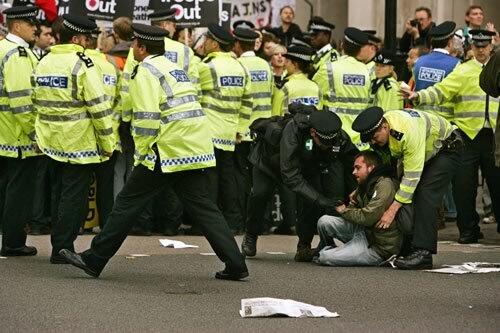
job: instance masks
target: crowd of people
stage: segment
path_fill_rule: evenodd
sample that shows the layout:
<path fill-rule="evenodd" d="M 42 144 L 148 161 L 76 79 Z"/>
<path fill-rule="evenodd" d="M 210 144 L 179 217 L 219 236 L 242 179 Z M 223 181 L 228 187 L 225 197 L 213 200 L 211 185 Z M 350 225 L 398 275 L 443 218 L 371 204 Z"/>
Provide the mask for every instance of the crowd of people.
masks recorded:
<path fill-rule="evenodd" d="M 51 234 L 51 264 L 73 264 L 96 278 L 129 234 L 150 235 L 154 231 L 170 236 L 183 232 L 204 235 L 225 266 L 215 277 L 238 280 L 249 276 L 244 257 L 257 256 L 257 237 L 270 231 L 273 197 L 279 192 L 281 223 L 274 232 L 298 235 L 295 260 L 335 266 L 381 265 L 390 260 L 400 269 L 432 268 L 432 255 L 436 253 L 439 221 L 446 218 L 458 221 L 459 243 L 475 243 L 482 238 L 476 206 L 479 167 L 488 187 L 493 218 L 500 216 L 500 167 L 495 162 L 495 132 L 498 114 L 498 80 L 487 78 L 498 74 L 498 61 L 491 61 L 500 39 L 492 23 L 483 24 L 483 8 L 473 4 L 465 15 L 467 25 L 462 29 L 450 21 L 434 24 L 430 9 L 420 6 L 406 23 L 398 51 L 385 49 L 376 31 L 347 27 L 340 42 L 331 40 L 335 25 L 316 15 L 310 19 L 305 33 L 294 22 L 294 9 L 288 5 L 281 9 L 281 27 L 257 29 L 251 21 L 234 21 L 231 31 L 212 23 L 204 34 L 196 37 L 192 30 L 176 26 L 174 9 L 159 10 L 148 15 L 152 25 L 136 24 L 124 16 L 114 20 L 112 34 L 104 32 L 91 19 L 66 14 L 54 22 L 36 21 L 37 7 L 15 7 L 5 10 L 8 33 L 0 43 L 0 125 L 2 256 L 36 255 L 36 248 L 26 245 L 27 235 Z M 73 244 L 87 219 L 90 180 L 95 179 L 99 227 L 89 249 L 78 255 Z M 240 252 L 233 235 L 244 234 Z M 318 246 L 311 244 L 316 233 L 321 237 Z"/>

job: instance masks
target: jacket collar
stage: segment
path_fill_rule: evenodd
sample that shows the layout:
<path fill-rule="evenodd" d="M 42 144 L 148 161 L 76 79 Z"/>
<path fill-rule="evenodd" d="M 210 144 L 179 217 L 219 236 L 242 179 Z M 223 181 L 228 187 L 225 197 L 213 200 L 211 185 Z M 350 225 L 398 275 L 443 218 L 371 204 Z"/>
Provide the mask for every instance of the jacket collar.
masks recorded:
<path fill-rule="evenodd" d="M 29 48 L 29 45 L 25 40 L 18 36 L 11 33 L 8 33 L 6 37 L 5 38 L 10 41 L 21 46 L 26 47 L 24 48 Z"/>

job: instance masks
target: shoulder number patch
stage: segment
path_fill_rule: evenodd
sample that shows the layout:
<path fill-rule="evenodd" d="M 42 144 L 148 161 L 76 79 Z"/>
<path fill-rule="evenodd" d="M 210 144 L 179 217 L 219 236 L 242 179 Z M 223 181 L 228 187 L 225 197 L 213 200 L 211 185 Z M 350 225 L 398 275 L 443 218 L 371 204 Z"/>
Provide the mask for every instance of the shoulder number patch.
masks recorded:
<path fill-rule="evenodd" d="M 404 135 L 404 134 L 398 131 L 391 129 L 390 131 L 390 135 L 396 139 L 396 140 L 401 141 Z"/>
<path fill-rule="evenodd" d="M 93 67 L 94 65 L 91 59 L 82 52 L 77 52 L 77 54 L 79 57 L 85 64 L 87 68 Z"/>
<path fill-rule="evenodd" d="M 21 57 L 28 57 L 28 55 L 26 49 L 22 46 L 18 46 L 18 50 L 20 58 Z"/>

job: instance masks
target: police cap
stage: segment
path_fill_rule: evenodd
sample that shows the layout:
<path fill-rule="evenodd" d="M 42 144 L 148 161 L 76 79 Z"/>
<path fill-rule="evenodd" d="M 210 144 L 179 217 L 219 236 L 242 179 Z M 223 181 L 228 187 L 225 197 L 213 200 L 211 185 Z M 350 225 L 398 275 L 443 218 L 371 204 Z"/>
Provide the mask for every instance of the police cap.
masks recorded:
<path fill-rule="evenodd" d="M 327 144 L 336 138 L 339 133 L 342 126 L 342 123 L 338 115 L 332 112 L 328 111 L 314 111 L 309 115 L 310 126 L 315 129 L 317 134 L 321 141 Z"/>
<path fill-rule="evenodd" d="M 5 14 L 7 19 L 19 19 L 26 20 L 32 23 L 35 23 L 39 8 L 35 6 L 16 6 L 4 10 L 2 14 Z"/>
<path fill-rule="evenodd" d="M 234 31 L 233 34 L 235 39 L 244 42 L 255 42 L 256 39 L 259 38 L 259 34 L 254 31 L 250 29 L 246 28 L 237 27 Z"/>
<path fill-rule="evenodd" d="M 377 44 L 382 42 L 382 40 L 374 34 L 377 32 L 374 30 L 363 30 L 363 31 L 368 37 L 368 39 L 369 43 L 373 44 Z"/>
<path fill-rule="evenodd" d="M 134 37 L 143 40 L 148 41 L 152 41 L 163 42 L 165 38 L 169 36 L 169 32 L 159 27 L 136 23 L 132 24 L 133 33 Z"/>
<path fill-rule="evenodd" d="M 253 29 L 255 28 L 255 25 L 251 22 L 247 20 L 236 20 L 232 25 L 233 30 L 236 30 L 236 28 L 240 28 Z"/>
<path fill-rule="evenodd" d="M 157 10 L 152 13 L 148 14 L 148 18 L 149 18 L 151 22 L 168 21 L 176 22 L 175 21 L 175 16 L 177 12 L 177 10 L 173 8 L 169 8 L 171 9 L 165 9 Z"/>
<path fill-rule="evenodd" d="M 234 43 L 234 38 L 230 33 L 230 32 L 218 24 L 212 23 L 208 25 L 207 37 L 208 37 L 216 41 L 220 44 L 224 45 L 228 45 Z"/>
<path fill-rule="evenodd" d="M 312 47 L 307 43 L 305 39 L 301 37 L 292 37 L 290 44 L 290 46 L 294 45 L 299 46 L 310 47 L 308 48 Z"/>
<path fill-rule="evenodd" d="M 387 65 L 393 65 L 400 62 L 400 59 L 396 53 L 396 52 L 386 49 L 382 49 L 377 52 L 377 53 L 373 60 L 376 63 Z"/>
<path fill-rule="evenodd" d="M 344 31 L 345 39 L 349 42 L 356 45 L 364 45 L 369 44 L 369 39 L 368 34 L 356 28 L 352 27 L 347 27 Z"/>
<path fill-rule="evenodd" d="M 86 17 L 82 16 L 73 15 L 67 14 L 63 14 L 63 20 L 62 25 L 68 29 L 78 34 L 82 34 L 91 35 L 98 28 L 95 22 Z"/>
<path fill-rule="evenodd" d="M 299 61 L 304 62 L 311 62 L 312 60 L 312 56 L 315 52 L 309 47 L 297 45 L 291 45 L 287 50 L 286 54 L 282 55 L 285 57 L 291 60 Z"/>
<path fill-rule="evenodd" d="M 375 36 L 377 32 L 376 30 L 362 30 L 363 32 L 369 35 L 371 35 Z"/>
<path fill-rule="evenodd" d="M 429 33 L 430 37 L 434 40 L 445 40 L 450 38 L 454 35 L 456 27 L 456 23 L 452 21 L 446 21 L 436 26 L 432 27 Z"/>
<path fill-rule="evenodd" d="M 470 30 L 469 33 L 472 39 L 472 44 L 478 47 L 484 47 L 490 44 L 492 41 L 493 36 L 495 36 L 495 32 L 490 31 L 486 30 L 474 29 L 476 30 Z"/>
<path fill-rule="evenodd" d="M 360 133 L 362 142 L 369 142 L 378 128 L 379 128 L 382 123 L 384 113 L 382 108 L 375 106 L 366 109 L 359 114 L 354 121 L 352 125 L 353 130 Z"/>
<path fill-rule="evenodd" d="M 309 29 L 312 34 L 314 34 L 322 31 L 325 32 L 330 32 L 335 29 L 335 25 L 325 21 L 322 17 L 315 17 L 309 21 Z"/>

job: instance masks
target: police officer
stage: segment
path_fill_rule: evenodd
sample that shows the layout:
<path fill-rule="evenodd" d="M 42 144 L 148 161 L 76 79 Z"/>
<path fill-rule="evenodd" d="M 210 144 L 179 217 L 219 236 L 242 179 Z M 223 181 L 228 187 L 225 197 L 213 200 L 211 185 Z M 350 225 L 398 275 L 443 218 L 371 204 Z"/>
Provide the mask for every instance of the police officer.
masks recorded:
<path fill-rule="evenodd" d="M 491 41 L 495 33 L 485 30 L 472 30 L 468 33 L 472 36 L 472 49 L 474 58 L 457 66 L 444 80 L 428 88 L 415 93 L 408 94 L 410 98 L 415 100 L 418 105 L 425 104 L 439 105 L 444 102 L 450 101 L 454 102 L 454 110 L 453 121 L 459 128 L 465 141 L 465 150 L 462 158 L 463 163 L 453 184 L 454 199 L 457 207 L 457 222 L 460 233 L 459 243 L 476 243 L 481 236 L 478 224 L 479 216 L 475 208 L 475 201 L 477 190 L 477 175 L 479 166 L 490 190 L 494 214 L 500 217 L 500 169 L 494 166 L 494 129 L 496 125 L 499 102 L 498 98 L 489 97 L 479 86 L 479 76 L 484 65 L 488 62 L 492 49 Z"/>
<path fill-rule="evenodd" d="M 290 46 L 287 51 L 283 56 L 286 58 L 285 63 L 285 68 L 287 72 L 287 76 L 281 89 L 275 91 L 272 100 L 272 116 L 282 116 L 289 113 L 288 108 L 290 104 L 298 103 L 306 105 L 313 105 L 318 109 L 322 109 L 321 97 L 321 93 L 317 84 L 309 79 L 308 76 L 312 59 L 313 50 L 307 47 L 301 46 Z"/>
<path fill-rule="evenodd" d="M 216 274 L 216 278 L 238 280 L 248 276 L 248 271 L 243 258 L 231 233 L 221 213 L 209 197 L 207 181 L 207 169 L 215 166 L 215 160 L 209 127 L 206 126 L 206 117 L 198 101 L 194 98 L 198 92 L 182 69 L 162 56 L 166 31 L 159 28 L 138 24 L 133 24 L 135 39 L 133 45 L 134 57 L 140 64 L 133 76 L 130 87 L 133 106 L 132 128 L 137 152 L 135 162 L 135 167 L 129 180 L 118 196 L 109 219 L 103 230 L 93 240 L 90 248 L 79 255 L 65 249 L 60 252 L 68 262 L 84 270 L 88 274 L 97 278 L 110 258 L 117 252 L 143 208 L 164 188 L 171 187 L 178 195 L 190 214 L 199 221 L 206 237 L 214 251 L 227 267 Z"/>
<path fill-rule="evenodd" d="M 376 36 L 376 31 L 374 30 L 362 30 L 363 32 L 367 34 L 369 43 L 372 48 L 377 52 L 382 48 L 382 43 L 381 39 Z M 369 70 L 370 76 L 373 80 L 375 77 L 375 64 L 374 59 L 372 59 L 366 63 Z"/>
<path fill-rule="evenodd" d="M 215 24 L 210 24 L 203 47 L 207 56 L 199 65 L 200 85 L 202 94 L 201 103 L 204 111 L 207 115 L 208 124 L 211 128 L 217 163 L 216 168 L 216 173 L 212 173 L 211 186 L 214 199 L 218 198 L 223 213 L 230 227 L 234 232 L 243 228 L 242 214 L 235 199 L 238 195 L 234 169 L 234 157 L 235 145 L 240 143 L 248 127 L 252 112 L 252 97 L 251 82 L 244 67 L 234 57 L 231 52 L 234 37 L 225 29 Z"/>
<path fill-rule="evenodd" d="M 366 109 L 358 115 L 352 125 L 353 130 L 361 134 L 361 142 L 369 142 L 373 145 L 387 148 L 392 158 L 401 160 L 404 164 L 402 179 L 393 202 L 376 225 L 376 227 L 385 229 L 389 228 L 402 205 L 413 202 L 414 208 L 414 225 L 412 245 L 413 249 L 408 256 L 398 258 L 394 264 L 400 269 L 424 269 L 432 267 L 432 254 L 437 252 L 437 234 L 436 209 L 440 204 L 447 187 L 459 166 L 462 141 L 460 134 L 449 122 L 439 116 L 410 109 L 387 111 L 384 115 L 384 110 L 375 106 Z"/>
<path fill-rule="evenodd" d="M 335 25 L 327 22 L 321 17 L 315 17 L 309 21 L 309 32 L 311 35 L 311 46 L 317 51 L 313 58 L 313 66 L 315 71 L 316 71 L 327 62 L 332 62 L 337 60 L 340 56 L 337 50 L 334 49 L 331 44 L 331 38 L 332 32 L 335 28 Z"/>
<path fill-rule="evenodd" d="M 251 21 L 245 20 L 236 20 L 232 25 L 233 31 L 237 29 L 238 28 L 251 30 L 255 29 L 255 25 Z"/>
<path fill-rule="evenodd" d="M 431 40 L 432 51 L 429 54 L 419 57 L 414 66 L 415 87 L 415 91 L 419 91 L 427 88 L 441 81 L 453 71 L 460 62 L 460 60 L 450 55 L 450 51 L 453 46 L 453 41 L 456 24 L 450 21 L 446 21 L 439 25 L 432 27 L 429 33 Z M 446 119 L 451 121 L 453 118 L 453 103 L 449 100 L 448 102 L 432 105 L 420 105 L 415 109 L 426 111 L 433 112 L 442 116 Z"/>
<path fill-rule="evenodd" d="M 92 34 L 86 46 L 85 55 L 91 59 L 97 70 L 103 84 L 106 97 L 111 103 L 113 114 L 113 132 L 116 142 L 120 141 L 118 130 L 120 118 L 119 101 L 119 88 L 118 84 L 119 76 L 119 71 L 112 63 L 108 61 L 106 55 L 97 49 L 97 40 L 101 30 L 97 29 Z M 105 223 L 111 211 L 114 201 L 114 170 L 117 154 L 114 153 L 108 160 L 98 164 L 94 171 L 96 179 L 96 200 L 99 219 L 99 224 L 101 228 Z M 119 144 L 115 149 L 120 150 Z"/>
<path fill-rule="evenodd" d="M 251 83 L 252 108 L 249 124 L 260 118 L 269 118 L 271 115 L 271 97 L 273 85 L 273 74 L 270 65 L 264 60 L 256 55 L 254 51 L 255 42 L 259 35 L 255 32 L 247 28 L 242 28 L 240 24 L 233 32 L 236 41 L 234 46 L 233 51 L 238 57 L 239 61 L 247 71 L 249 75 Z M 252 184 L 251 179 L 251 166 L 248 159 L 251 141 L 249 127 L 243 132 L 242 143 L 235 145 L 235 151 L 236 181 L 238 186 L 238 190 L 240 205 L 240 210 L 243 216 L 243 221 L 246 221 L 246 216 L 248 195 Z"/>
<path fill-rule="evenodd" d="M 37 251 L 35 247 L 26 246 L 26 234 L 24 227 L 32 207 L 35 176 L 38 151 L 35 144 L 34 125 L 35 114 L 33 108 L 31 98 L 32 94 L 30 76 L 37 62 L 36 58 L 29 48 L 29 43 L 34 41 L 36 28 L 37 7 L 19 7 L 8 8 L 2 13 L 6 15 L 9 33 L 0 43 L 0 122 L 2 126 L 0 133 L 0 189 L 2 196 L 0 203 L 1 222 L 3 230 L 2 244 L 0 252 L 1 256 L 27 256 L 36 255 Z"/>
<path fill-rule="evenodd" d="M 361 149 L 367 149 L 368 145 L 361 143 L 359 138 L 359 134 L 353 131 L 351 126 L 356 116 L 370 105 L 371 82 L 369 70 L 366 64 L 375 56 L 375 51 L 370 42 L 367 34 L 356 28 L 349 27 L 344 30 L 345 36 L 342 42 L 344 52 L 346 56 L 334 62 L 327 62 L 321 66 L 313 77 L 313 81 L 317 83 L 320 88 L 323 95 L 322 99 L 325 109 L 337 113 L 341 119 L 343 128 L 349 135 L 354 143 Z"/>
<path fill-rule="evenodd" d="M 375 66 L 375 74 L 376 78 L 372 80 L 371 87 L 371 93 L 373 97 L 373 105 L 380 107 L 384 110 L 394 110 L 403 108 L 403 100 L 399 90 L 400 90 L 399 84 L 394 77 L 394 65 L 399 59 L 394 51 L 387 50 L 380 50 L 374 58 Z"/>
<path fill-rule="evenodd" d="M 51 264 L 66 263 L 57 253 L 63 248 L 74 250 L 73 243 L 82 224 L 85 220 L 88 212 L 88 194 L 92 173 L 97 164 L 109 159 L 115 148 L 116 141 L 113 132 L 111 103 L 107 97 L 100 74 L 92 60 L 83 53 L 91 34 L 97 27 L 95 23 L 87 18 L 64 14 L 60 34 L 60 44 L 52 47 L 51 52 L 40 61 L 33 74 L 34 87 L 33 98 L 37 113 L 36 126 L 37 144 L 44 153 L 53 160 L 53 168 L 57 178 L 54 185 L 56 195 L 55 202 L 58 203 L 56 218 L 52 227 L 51 239 L 52 247 Z"/>

